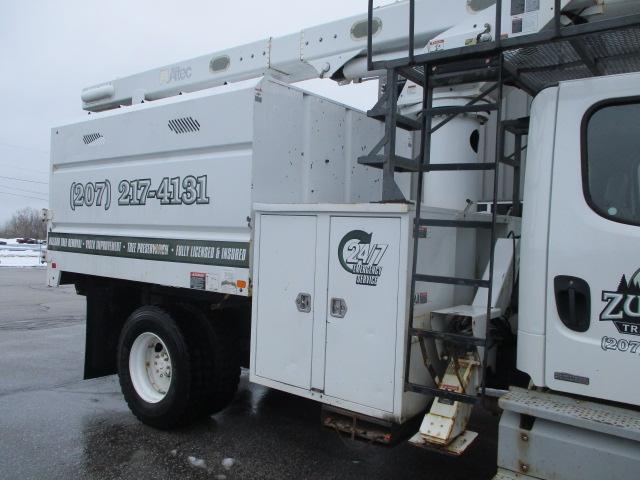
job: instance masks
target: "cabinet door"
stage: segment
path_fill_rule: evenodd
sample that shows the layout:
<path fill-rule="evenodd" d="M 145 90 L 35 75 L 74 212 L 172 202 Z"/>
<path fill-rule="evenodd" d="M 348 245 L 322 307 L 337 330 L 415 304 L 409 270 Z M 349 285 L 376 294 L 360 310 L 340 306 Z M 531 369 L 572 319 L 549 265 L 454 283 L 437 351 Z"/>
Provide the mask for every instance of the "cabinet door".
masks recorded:
<path fill-rule="evenodd" d="M 330 243 L 325 388 L 325 394 L 331 396 L 393 413 L 398 294 L 400 218 L 332 217 L 330 229 Z"/>
<path fill-rule="evenodd" d="M 317 218 L 313 216 L 292 216 L 262 215 L 261 222 L 259 252 L 259 269 L 257 290 L 257 324 L 255 373 L 259 376 L 294 386 L 309 389 L 311 380 L 311 362 L 314 302 L 313 296 L 314 290 Z"/>

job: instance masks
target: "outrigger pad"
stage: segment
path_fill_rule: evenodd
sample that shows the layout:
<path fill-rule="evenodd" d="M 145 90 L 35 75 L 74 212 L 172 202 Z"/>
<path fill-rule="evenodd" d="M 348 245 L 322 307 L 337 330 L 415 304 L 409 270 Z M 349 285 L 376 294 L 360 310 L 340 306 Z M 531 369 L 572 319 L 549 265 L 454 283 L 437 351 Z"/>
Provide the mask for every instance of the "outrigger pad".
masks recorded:
<path fill-rule="evenodd" d="M 409 443 L 412 445 L 435 452 L 451 456 L 462 456 L 474 442 L 478 436 L 478 433 L 467 430 L 446 446 L 433 444 L 428 442 L 419 432 L 409 439 Z"/>

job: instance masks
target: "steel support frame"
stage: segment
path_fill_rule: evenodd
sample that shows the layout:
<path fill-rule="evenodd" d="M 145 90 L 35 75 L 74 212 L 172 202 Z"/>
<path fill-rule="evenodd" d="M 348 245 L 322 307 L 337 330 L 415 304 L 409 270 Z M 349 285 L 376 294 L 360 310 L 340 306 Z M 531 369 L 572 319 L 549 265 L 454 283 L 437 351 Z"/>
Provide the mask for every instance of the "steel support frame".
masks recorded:
<path fill-rule="evenodd" d="M 640 14 L 631 15 L 594 22 L 561 27 L 561 0 L 554 0 L 554 9 L 553 28 L 533 34 L 503 39 L 500 34 L 495 35 L 494 41 L 480 43 L 475 45 L 415 55 L 415 39 L 413 34 L 415 26 L 415 0 L 409 0 L 410 4 L 409 21 L 410 28 L 409 51 L 406 57 L 390 60 L 373 61 L 374 51 L 373 39 L 371 34 L 373 23 L 373 0 L 368 0 L 368 25 L 367 52 L 368 66 L 369 70 L 385 70 L 397 68 L 409 68 L 415 65 L 426 64 L 433 65 L 451 60 L 460 60 L 476 58 L 480 56 L 492 55 L 521 48 L 534 47 L 544 44 L 566 41 L 570 43 L 582 61 L 594 75 L 600 75 L 600 68 L 591 55 L 578 44 L 574 40 L 587 35 L 612 30 L 617 30 L 640 25 Z M 512 81 L 524 90 L 534 95 L 538 91 L 520 77 L 520 71 L 509 71 L 510 67 L 505 65 L 512 77 Z M 495 32 L 502 32 L 502 2 L 498 1 L 496 6 Z"/>

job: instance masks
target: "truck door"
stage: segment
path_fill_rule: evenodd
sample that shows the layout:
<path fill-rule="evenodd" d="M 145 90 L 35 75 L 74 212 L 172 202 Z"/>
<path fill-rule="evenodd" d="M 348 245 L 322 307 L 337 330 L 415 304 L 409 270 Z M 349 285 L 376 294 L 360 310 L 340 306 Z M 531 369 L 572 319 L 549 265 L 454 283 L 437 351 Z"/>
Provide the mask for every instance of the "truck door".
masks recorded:
<path fill-rule="evenodd" d="M 545 378 L 547 386 L 556 390 L 636 404 L 640 395 L 638 383 L 633 381 L 640 355 L 640 76 L 636 74 L 564 83 L 560 87 L 553 170 L 548 256 L 546 352 Z"/>

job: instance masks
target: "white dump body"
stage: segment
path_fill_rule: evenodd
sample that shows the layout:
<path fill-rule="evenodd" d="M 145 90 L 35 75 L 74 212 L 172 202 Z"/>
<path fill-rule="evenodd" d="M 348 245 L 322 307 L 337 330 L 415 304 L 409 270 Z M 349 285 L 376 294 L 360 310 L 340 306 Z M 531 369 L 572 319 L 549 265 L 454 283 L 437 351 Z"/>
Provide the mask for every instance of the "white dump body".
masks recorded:
<path fill-rule="evenodd" d="M 359 165 L 356 158 L 367 153 L 383 136 L 383 124 L 363 113 L 273 80 L 264 78 L 96 114 L 82 120 L 52 130 L 51 217 L 49 240 L 49 284 L 56 285 L 62 271 L 240 295 L 250 295 L 249 277 L 252 203 L 366 203 L 380 199 L 380 171 Z M 398 149 L 408 156 L 411 148 L 407 134 Z M 409 178 L 406 173 L 399 180 L 408 195 Z"/>

